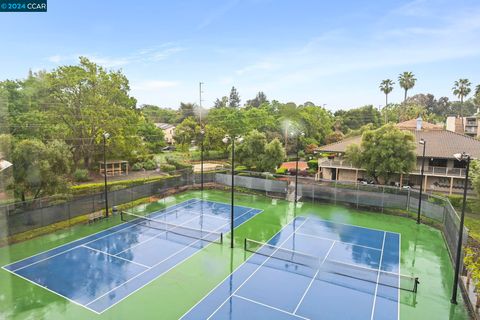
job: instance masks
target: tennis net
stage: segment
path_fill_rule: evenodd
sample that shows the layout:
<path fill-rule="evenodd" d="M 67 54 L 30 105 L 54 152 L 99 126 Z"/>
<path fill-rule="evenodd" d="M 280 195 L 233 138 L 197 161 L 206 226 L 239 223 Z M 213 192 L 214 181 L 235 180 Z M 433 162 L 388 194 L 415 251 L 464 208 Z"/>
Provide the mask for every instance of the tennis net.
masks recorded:
<path fill-rule="evenodd" d="M 416 293 L 418 288 L 419 281 L 418 277 L 403 275 L 398 273 L 375 269 L 357 265 L 345 263 L 334 260 L 322 260 L 318 257 L 300 252 L 245 238 L 244 245 L 244 250 L 265 256 L 269 258 L 279 259 L 288 262 L 308 267 L 312 269 L 349 278 L 353 280 L 357 280 L 369 282 L 380 285 L 412 292 Z"/>
<path fill-rule="evenodd" d="M 163 231 L 172 233 L 191 238 L 195 239 L 202 240 L 209 242 L 219 243 L 223 243 L 223 233 L 201 229 L 193 228 L 181 225 L 174 224 L 164 221 L 153 219 L 148 217 L 135 214 L 123 211 L 121 211 L 121 221 L 128 222 L 147 227 Z"/>

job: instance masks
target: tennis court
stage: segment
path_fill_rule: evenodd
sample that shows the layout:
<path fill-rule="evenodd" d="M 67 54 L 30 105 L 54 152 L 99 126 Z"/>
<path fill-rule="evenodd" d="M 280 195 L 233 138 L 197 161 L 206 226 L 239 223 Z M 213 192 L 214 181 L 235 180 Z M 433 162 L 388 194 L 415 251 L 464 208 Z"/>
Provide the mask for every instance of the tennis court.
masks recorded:
<path fill-rule="evenodd" d="M 122 213 L 122 219 L 125 223 L 3 267 L 6 270 L 26 280 L 63 297 L 96 313 L 101 313 L 128 297 L 213 242 L 222 244 L 224 232 L 228 232 L 230 224 L 230 205 L 224 203 L 195 199 L 189 200 L 152 213 L 147 216 L 142 216 L 131 213 Z M 243 206 L 234 206 L 234 226 L 237 227 L 260 212 L 261 210 Z"/>
<path fill-rule="evenodd" d="M 417 278 L 400 275 L 400 234 L 327 221 L 312 217 L 297 217 L 266 243 L 245 239 L 245 250 L 255 253 L 186 314 L 182 319 L 399 319 L 399 289 L 411 292 L 417 292 Z"/>

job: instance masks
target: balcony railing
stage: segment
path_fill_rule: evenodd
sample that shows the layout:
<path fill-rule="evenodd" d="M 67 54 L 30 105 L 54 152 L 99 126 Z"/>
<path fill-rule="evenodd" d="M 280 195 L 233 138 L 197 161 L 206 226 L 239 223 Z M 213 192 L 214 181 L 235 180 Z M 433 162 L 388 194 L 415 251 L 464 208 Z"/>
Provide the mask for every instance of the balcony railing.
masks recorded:
<path fill-rule="evenodd" d="M 424 173 L 430 175 L 450 177 L 464 177 L 466 172 L 464 168 L 451 168 L 431 166 L 424 166 Z M 319 166 L 326 167 L 340 168 L 355 169 L 361 169 L 354 166 L 347 160 L 336 160 L 324 159 L 319 161 Z M 421 167 L 418 167 L 412 171 L 411 174 L 421 174 Z"/>

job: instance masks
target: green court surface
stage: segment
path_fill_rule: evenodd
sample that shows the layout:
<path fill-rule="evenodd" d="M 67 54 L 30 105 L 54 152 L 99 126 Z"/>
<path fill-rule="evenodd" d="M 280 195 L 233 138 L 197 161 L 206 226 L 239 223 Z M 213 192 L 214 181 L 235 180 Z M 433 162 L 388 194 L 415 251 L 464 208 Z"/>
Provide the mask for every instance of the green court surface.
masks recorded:
<path fill-rule="evenodd" d="M 390 215 L 353 209 L 338 205 L 303 203 L 295 208 L 293 204 L 283 200 L 273 200 L 262 196 L 244 195 L 237 193 L 235 197 L 236 205 L 264 210 L 236 228 L 235 238 L 236 248 L 231 251 L 229 234 L 226 233 L 223 245 L 213 244 L 207 246 L 127 298 L 101 314 L 97 314 L 12 274 L 4 269 L 0 269 L 0 319 L 178 319 L 183 315 L 242 264 L 251 255 L 243 250 L 243 242 L 245 238 L 266 242 L 296 217 L 313 215 L 325 220 L 382 230 L 401 234 L 400 273 L 409 275 L 413 274 L 419 277 L 420 283 L 416 296 L 409 292 L 400 291 L 400 319 L 469 319 L 468 312 L 459 293 L 459 305 L 450 305 L 450 296 L 453 277 L 453 268 L 441 231 L 425 225 L 417 225 L 414 220 Z M 82 225 L 6 247 L 0 248 L 0 267 L 116 225 L 121 223 L 119 216 L 91 225 Z M 194 198 L 230 204 L 230 193 L 218 191 L 206 191 L 202 192 L 186 192 L 137 209 L 152 212 Z M 349 308 L 349 301 L 344 301 L 345 308 Z"/>

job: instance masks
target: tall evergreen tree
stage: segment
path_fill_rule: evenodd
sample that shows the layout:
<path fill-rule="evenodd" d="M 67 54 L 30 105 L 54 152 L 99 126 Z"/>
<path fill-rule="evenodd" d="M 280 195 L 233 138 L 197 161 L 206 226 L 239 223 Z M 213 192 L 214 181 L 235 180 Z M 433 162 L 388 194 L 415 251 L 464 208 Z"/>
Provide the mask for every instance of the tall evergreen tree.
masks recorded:
<path fill-rule="evenodd" d="M 400 77 L 398 78 L 400 87 L 404 89 L 404 103 L 406 102 L 407 98 L 407 94 L 408 90 L 412 89 L 414 86 L 417 80 L 412 72 L 404 72 L 398 76 Z"/>
<path fill-rule="evenodd" d="M 240 97 L 236 88 L 233 86 L 230 93 L 229 99 L 228 106 L 232 108 L 236 108 L 240 107 Z"/>

